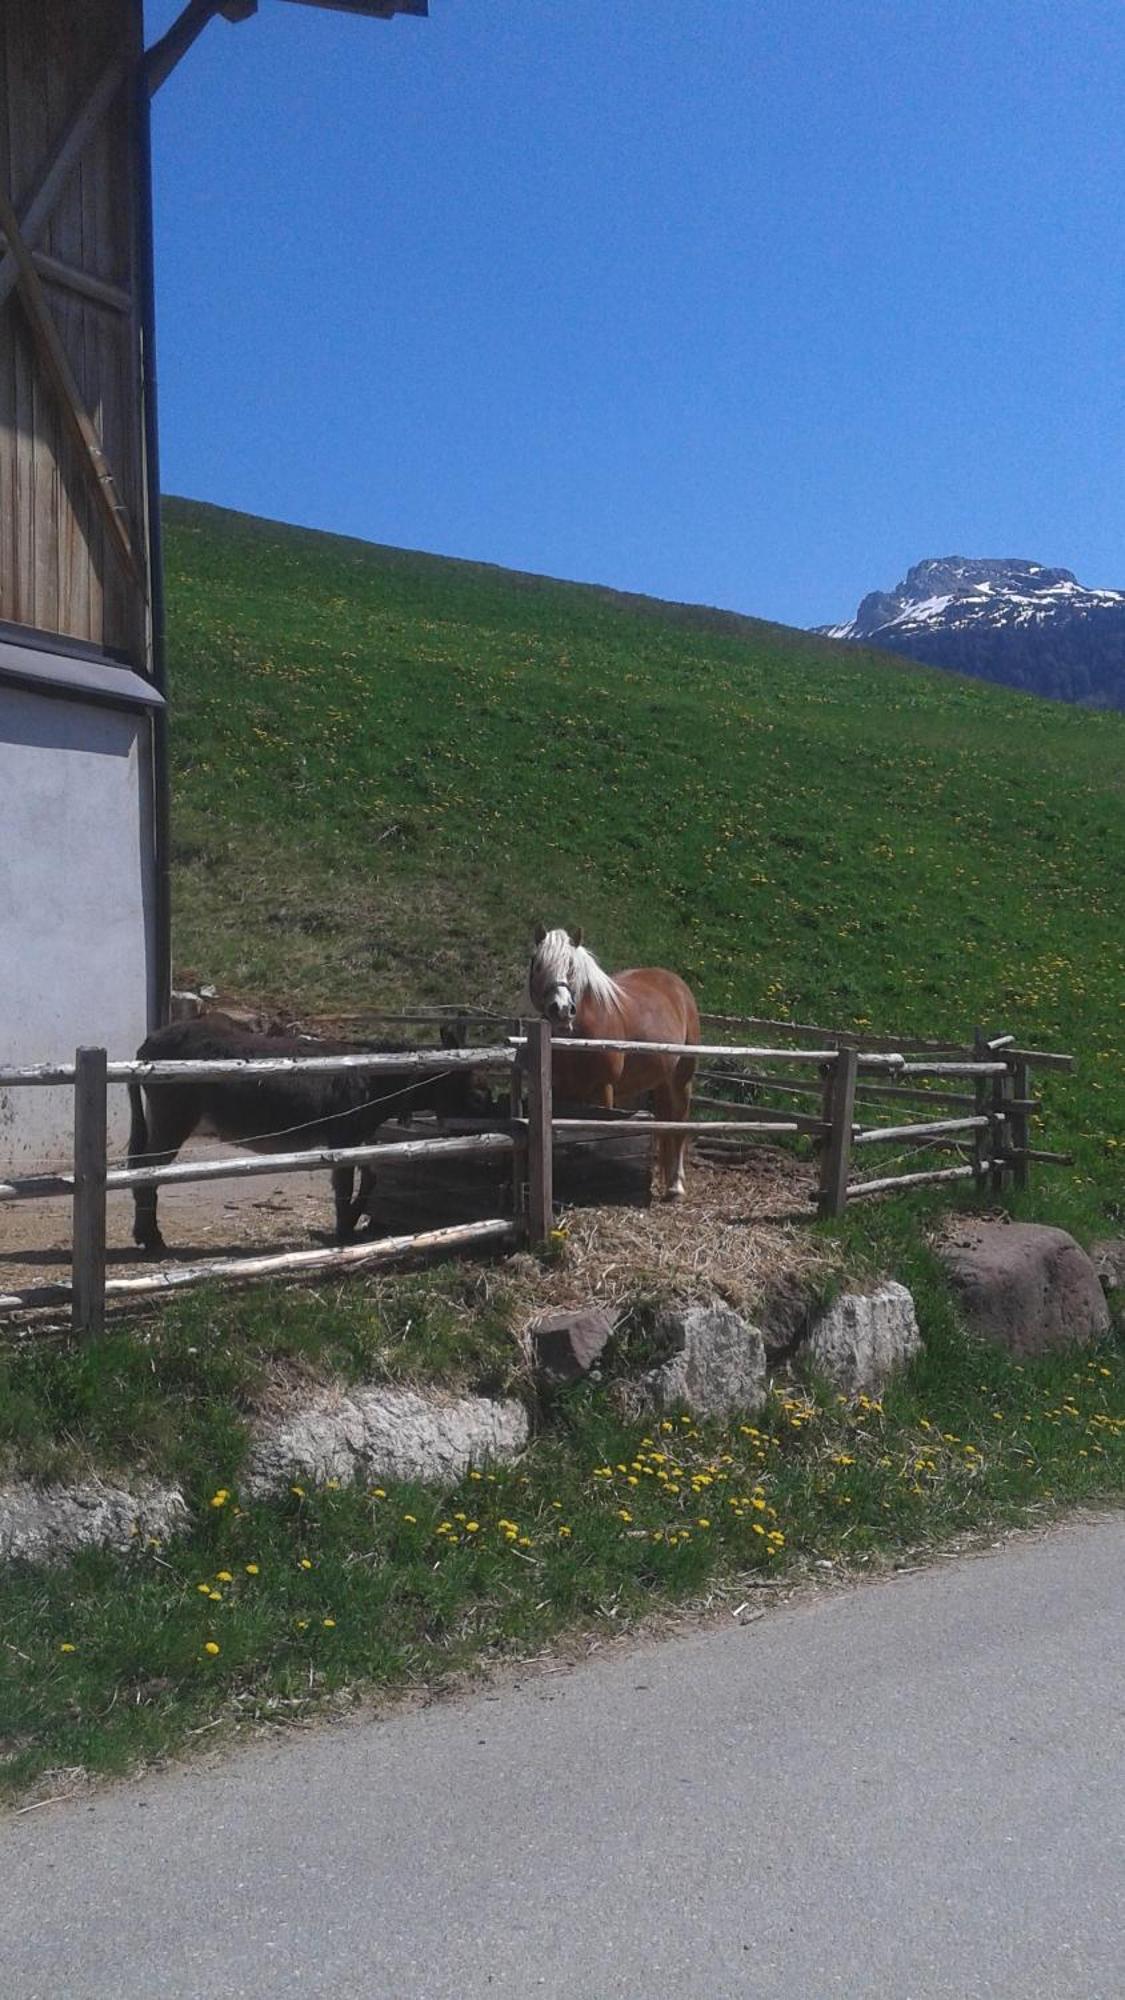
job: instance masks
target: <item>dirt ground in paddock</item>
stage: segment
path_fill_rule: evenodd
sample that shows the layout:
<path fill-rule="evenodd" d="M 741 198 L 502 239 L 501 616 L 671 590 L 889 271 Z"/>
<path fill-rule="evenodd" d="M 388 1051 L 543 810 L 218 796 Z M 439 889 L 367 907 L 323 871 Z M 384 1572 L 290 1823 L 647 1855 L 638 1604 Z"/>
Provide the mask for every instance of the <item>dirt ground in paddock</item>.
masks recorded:
<path fill-rule="evenodd" d="M 762 1146 L 749 1160 L 722 1165 L 696 1160 L 689 1165 L 687 1195 L 683 1203 L 565 1208 L 566 1226 L 583 1261 L 612 1264 L 626 1249 L 655 1275 L 690 1274 L 703 1254 L 720 1280 L 726 1266 L 733 1286 L 794 1237 L 795 1225 L 814 1214 L 814 1170 L 788 1153 Z M 160 1260 L 140 1254 L 132 1242 L 133 1195 L 111 1192 L 107 1198 L 108 1275 L 136 1275 L 173 1265 L 258 1253 L 308 1249 L 328 1240 L 334 1214 L 327 1171 L 173 1185 L 160 1190 L 158 1216 L 169 1252 Z M 509 1212 L 511 1196 L 506 1165 L 469 1177 L 466 1164 L 439 1177 L 430 1162 L 428 1174 L 380 1169 L 375 1221 L 378 1235 L 403 1233 Z M 69 1282 L 71 1205 L 64 1197 L 0 1205 L 0 1295 Z M 215 1140 L 191 1140 L 179 1156 L 184 1160 L 216 1159 L 232 1151 Z"/>

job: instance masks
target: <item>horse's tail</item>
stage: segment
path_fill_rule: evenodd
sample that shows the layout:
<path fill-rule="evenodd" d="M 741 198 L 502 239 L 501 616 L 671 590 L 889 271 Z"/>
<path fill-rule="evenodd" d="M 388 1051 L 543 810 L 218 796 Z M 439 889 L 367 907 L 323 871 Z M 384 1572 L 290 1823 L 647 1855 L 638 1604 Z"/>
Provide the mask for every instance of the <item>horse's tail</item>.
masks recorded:
<path fill-rule="evenodd" d="M 143 1094 L 140 1084 L 134 1080 L 130 1080 L 127 1085 L 131 1112 L 128 1154 L 130 1165 L 144 1157 L 148 1149 L 148 1126 Z"/>

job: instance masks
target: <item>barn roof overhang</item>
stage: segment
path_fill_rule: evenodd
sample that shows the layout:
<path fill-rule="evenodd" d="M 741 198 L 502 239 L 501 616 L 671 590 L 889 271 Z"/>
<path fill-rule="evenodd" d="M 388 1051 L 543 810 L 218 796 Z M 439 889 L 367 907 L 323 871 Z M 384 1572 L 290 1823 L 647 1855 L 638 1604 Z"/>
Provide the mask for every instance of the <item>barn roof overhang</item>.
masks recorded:
<path fill-rule="evenodd" d="M 248 19 L 258 12 L 258 0 L 189 0 L 166 33 L 145 52 L 145 68 L 149 91 L 155 92 L 210 22 L 219 15 L 232 24 Z M 427 18 L 429 0 L 288 0 L 288 4 L 304 5 L 376 19 L 389 20 L 397 14 Z"/>
<path fill-rule="evenodd" d="M 27 627 L 14 630 L 0 625 L 0 686 L 13 685 L 27 691 L 80 700 L 119 708 L 161 710 L 165 705 L 164 698 L 152 681 L 107 658 L 98 649 L 60 638 L 57 634 L 37 634 Z"/>
<path fill-rule="evenodd" d="M 289 0 L 289 4 L 303 4 L 379 18 L 389 18 L 396 14 L 404 14 L 425 17 L 428 11 L 428 0 Z"/>

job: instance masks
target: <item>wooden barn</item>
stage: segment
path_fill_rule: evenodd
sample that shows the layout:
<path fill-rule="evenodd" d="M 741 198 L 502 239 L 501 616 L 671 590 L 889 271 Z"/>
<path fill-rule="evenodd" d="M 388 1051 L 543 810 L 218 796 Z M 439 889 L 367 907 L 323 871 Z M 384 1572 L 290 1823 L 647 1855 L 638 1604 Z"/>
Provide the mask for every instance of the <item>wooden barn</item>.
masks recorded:
<path fill-rule="evenodd" d="M 154 358 L 149 100 L 211 20 L 246 21 L 258 0 L 190 0 L 160 41 L 145 51 L 143 0 L 0 0 L 0 1061 L 10 1064 L 68 1060 L 83 1042 L 126 1056 L 167 1011 L 170 974 L 166 757 Z M 71 1093 L 45 1089 L 0 1095 L 0 1167 L 20 1172 L 56 1166 L 68 1156 L 72 1139 Z M 426 0 L 288 0 L 376 17 L 426 13 Z"/>

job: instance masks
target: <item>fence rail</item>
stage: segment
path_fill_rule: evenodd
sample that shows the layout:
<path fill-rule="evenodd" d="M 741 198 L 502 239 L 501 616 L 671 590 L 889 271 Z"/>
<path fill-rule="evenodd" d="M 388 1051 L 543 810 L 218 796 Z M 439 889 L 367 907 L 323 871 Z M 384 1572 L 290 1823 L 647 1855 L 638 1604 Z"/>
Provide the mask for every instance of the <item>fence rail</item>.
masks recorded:
<path fill-rule="evenodd" d="M 898 1189 L 967 1180 L 999 1192 L 1008 1178 L 1022 1186 L 1030 1163 L 1067 1163 L 1070 1156 L 1030 1145 L 1030 1119 L 1041 1107 L 1030 1086 L 1031 1070 L 1072 1070 L 1071 1056 L 1017 1048 L 1011 1035 L 988 1037 L 978 1030 L 971 1044 L 879 1041 L 877 1048 L 825 1031 L 735 1018 L 723 1025 L 778 1028 L 826 1045 L 790 1048 L 752 1044 L 668 1044 L 566 1037 L 566 1050 L 689 1054 L 705 1065 L 702 1081 L 748 1089 L 746 1100 L 699 1092 L 696 1102 L 707 1112 L 742 1114 L 671 1122 L 611 1113 L 599 1117 L 555 1116 L 552 1098 L 552 1035 L 548 1022 L 515 1022 L 504 1046 L 189 1062 L 108 1061 L 103 1049 L 79 1049 L 73 1063 L 0 1068 L 0 1088 L 72 1087 L 74 1092 L 74 1170 L 0 1180 L 0 1203 L 47 1197 L 69 1198 L 73 1204 L 72 1283 L 0 1297 L 4 1311 L 49 1298 L 69 1299 L 73 1327 L 84 1334 L 101 1329 L 106 1300 L 151 1297 L 211 1278 L 228 1280 L 360 1268 L 408 1255 L 507 1241 L 545 1242 L 554 1222 L 555 1137 L 610 1138 L 633 1126 L 640 1136 L 684 1135 L 720 1141 L 803 1138 L 811 1141 L 819 1157 L 817 1205 L 822 1216 L 840 1216 L 849 1201 Z M 408 1235 L 370 1238 L 343 1247 L 222 1258 L 135 1276 L 106 1275 L 106 1199 L 108 1192 L 395 1161 L 440 1161 L 500 1154 L 513 1158 L 512 1214 Z M 124 1168 L 108 1165 L 107 1091 L 120 1084 L 390 1071 L 416 1076 L 459 1068 L 501 1070 L 509 1076 L 509 1116 L 469 1130 L 455 1119 L 455 1135 Z M 972 1158 L 932 1167 L 853 1176 L 855 1150 L 881 1146 L 903 1147 L 907 1162 L 931 1150 L 971 1148 Z M 862 1124 L 866 1104 L 915 1103 L 934 1115 L 892 1124 Z M 817 1099 L 817 1114 L 760 1104 L 762 1092 Z M 972 1091 L 948 1091 L 945 1079 L 965 1079 Z M 934 1079 L 932 1090 L 904 1079 Z M 794 1078 L 791 1069 L 804 1065 L 811 1074 Z"/>

